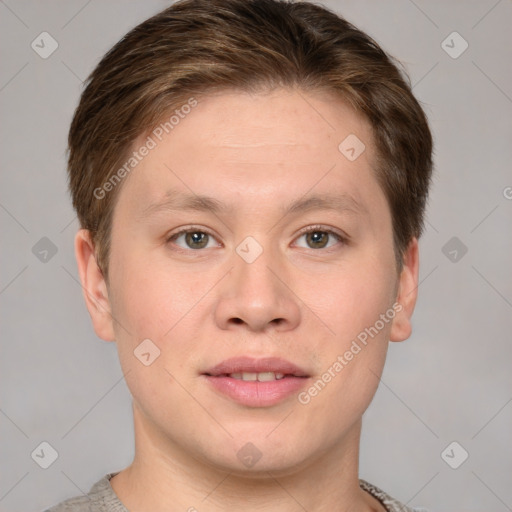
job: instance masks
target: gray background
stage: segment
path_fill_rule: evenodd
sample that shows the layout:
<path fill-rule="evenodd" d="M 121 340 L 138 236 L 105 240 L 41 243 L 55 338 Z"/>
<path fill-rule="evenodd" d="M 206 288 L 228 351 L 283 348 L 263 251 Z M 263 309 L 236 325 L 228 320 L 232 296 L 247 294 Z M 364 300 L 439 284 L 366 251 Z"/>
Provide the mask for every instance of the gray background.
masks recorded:
<path fill-rule="evenodd" d="M 361 449 L 361 475 L 412 506 L 432 511 L 512 511 L 511 444 L 512 402 L 511 342 L 512 284 L 511 273 L 512 153 L 512 68 L 511 41 L 512 1 L 327 1 L 324 2 L 363 29 L 406 65 L 416 94 L 423 103 L 431 121 L 436 143 L 436 173 L 428 210 L 427 230 L 421 242 L 421 281 L 411 340 L 391 346 L 381 386 L 366 416 Z M 72 240 L 78 226 L 66 190 L 65 151 L 67 130 L 84 80 L 103 54 L 130 28 L 170 4 L 163 1 L 0 1 L 1 37 L 0 105 L 2 120 L 0 215 L 2 238 L 0 297 L 2 315 L 0 511 L 35 511 L 85 491 L 106 472 L 119 470 L 129 464 L 134 453 L 130 397 L 118 362 L 115 344 L 101 341 L 95 336 L 79 287 Z M 43 440 L 51 444 L 60 455 L 48 469 L 42 469 L 30 456 Z M 468 460 L 453 470 L 440 455 L 455 440 L 470 454 Z M 45 60 L 30 47 L 43 30 L 49 32 L 60 46 Z M 457 59 L 447 54 L 441 43 L 455 30 L 470 44 Z M 37 255 L 31 249 L 45 236 L 51 240 L 58 252 Z M 461 461 L 462 448 L 455 447 L 447 459 L 454 465 Z M 461 39 L 447 39 L 451 53 L 461 51 Z M 453 236 L 455 245 L 442 249 Z M 461 243 L 469 249 L 463 256 Z"/>

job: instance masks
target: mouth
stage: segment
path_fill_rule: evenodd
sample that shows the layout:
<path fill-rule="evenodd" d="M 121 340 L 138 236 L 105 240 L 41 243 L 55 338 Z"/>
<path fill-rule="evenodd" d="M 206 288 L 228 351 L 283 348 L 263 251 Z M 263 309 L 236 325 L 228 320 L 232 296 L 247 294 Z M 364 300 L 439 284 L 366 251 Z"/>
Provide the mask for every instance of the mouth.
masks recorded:
<path fill-rule="evenodd" d="M 236 372 L 238 373 L 221 374 L 221 376 L 229 377 L 237 380 L 265 382 L 282 379 L 290 375 L 285 375 L 284 373 L 276 372 Z M 216 375 L 217 377 L 220 375 Z"/>
<path fill-rule="evenodd" d="M 242 405 L 253 407 L 269 407 L 277 404 L 299 391 L 305 386 L 310 376 L 305 370 L 286 360 L 278 358 L 271 358 L 255 359 L 247 357 L 240 357 L 226 360 L 201 374 L 206 380 L 214 391 L 225 397 Z"/>
<path fill-rule="evenodd" d="M 203 373 L 211 377 L 226 376 L 241 380 L 252 381 L 278 380 L 287 376 L 298 377 L 309 377 L 308 373 L 303 369 L 287 360 L 279 358 L 265 358 L 257 359 L 249 357 L 238 357 L 225 360 Z"/>

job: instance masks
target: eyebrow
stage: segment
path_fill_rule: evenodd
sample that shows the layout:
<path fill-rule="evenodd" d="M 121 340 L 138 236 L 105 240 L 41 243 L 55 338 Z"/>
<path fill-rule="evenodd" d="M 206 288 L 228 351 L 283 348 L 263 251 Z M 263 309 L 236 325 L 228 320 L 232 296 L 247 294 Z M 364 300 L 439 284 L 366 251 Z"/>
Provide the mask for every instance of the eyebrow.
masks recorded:
<path fill-rule="evenodd" d="M 233 207 L 225 204 L 215 198 L 208 196 L 184 193 L 174 190 L 169 190 L 164 200 L 151 204 L 141 212 L 140 218 L 145 219 L 159 213 L 167 212 L 190 211 L 209 212 L 215 214 L 228 214 L 233 213 Z M 306 198 L 300 198 L 287 205 L 282 208 L 281 213 L 283 217 L 299 213 L 315 210 L 331 210 L 339 212 L 346 212 L 361 215 L 367 215 L 368 211 L 365 206 L 360 203 L 352 195 L 344 193 L 342 194 L 322 193 Z"/>

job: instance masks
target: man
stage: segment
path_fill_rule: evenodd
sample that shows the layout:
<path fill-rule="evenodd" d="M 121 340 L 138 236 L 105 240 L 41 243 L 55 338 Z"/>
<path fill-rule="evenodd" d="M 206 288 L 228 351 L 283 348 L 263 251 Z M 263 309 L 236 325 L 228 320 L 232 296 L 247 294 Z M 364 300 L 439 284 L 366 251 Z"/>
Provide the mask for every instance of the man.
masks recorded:
<path fill-rule="evenodd" d="M 132 30 L 104 57 L 90 77 L 73 120 L 69 138 L 69 185 L 82 229 L 76 235 L 75 250 L 86 302 L 97 336 L 116 343 L 125 378 L 133 398 L 136 455 L 130 467 L 105 475 L 88 494 L 59 504 L 50 511 L 219 511 L 223 510 L 392 511 L 408 509 L 371 484 L 359 479 L 358 462 L 361 417 L 373 398 L 384 365 L 388 341 L 402 341 L 410 336 L 418 282 L 418 243 L 432 170 L 432 140 L 426 117 L 398 69 L 372 39 L 335 14 L 311 3 L 270 0 L 182 0 Z"/>

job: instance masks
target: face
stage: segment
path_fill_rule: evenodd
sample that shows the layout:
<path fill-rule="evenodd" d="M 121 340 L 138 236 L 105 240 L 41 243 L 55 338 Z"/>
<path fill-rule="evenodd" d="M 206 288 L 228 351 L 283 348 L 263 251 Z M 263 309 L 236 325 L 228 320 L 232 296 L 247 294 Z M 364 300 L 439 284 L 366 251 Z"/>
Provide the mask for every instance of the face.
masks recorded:
<path fill-rule="evenodd" d="M 76 242 L 82 280 L 97 300 L 87 302 L 98 336 L 117 341 L 120 360 L 139 420 L 159 441 L 161 448 L 183 452 L 201 461 L 231 471 L 289 471 L 343 447 L 374 395 L 385 359 L 388 341 L 407 338 L 417 276 L 416 241 L 412 244 L 401 276 L 396 272 L 390 209 L 372 171 L 375 152 L 369 124 L 338 99 L 329 96 L 281 89 L 267 94 L 224 93 L 199 99 L 197 106 L 165 136 L 150 134 L 156 144 L 125 179 L 113 215 L 108 289 Z M 138 148 L 148 140 L 143 136 L 133 147 Z"/>

